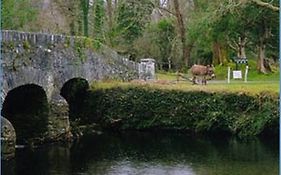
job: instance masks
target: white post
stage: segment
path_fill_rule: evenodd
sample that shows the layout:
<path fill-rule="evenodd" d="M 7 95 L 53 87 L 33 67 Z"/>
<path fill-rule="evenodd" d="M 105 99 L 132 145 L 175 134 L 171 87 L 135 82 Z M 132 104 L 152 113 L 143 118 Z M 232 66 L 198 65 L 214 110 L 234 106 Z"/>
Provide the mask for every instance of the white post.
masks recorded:
<path fill-rule="evenodd" d="M 248 65 L 246 66 L 245 75 L 244 81 L 246 84 L 247 80 L 248 70 Z"/>
<path fill-rule="evenodd" d="M 230 71 L 230 67 L 228 67 L 228 74 L 227 83 L 230 83 L 230 76 L 231 72 Z"/>

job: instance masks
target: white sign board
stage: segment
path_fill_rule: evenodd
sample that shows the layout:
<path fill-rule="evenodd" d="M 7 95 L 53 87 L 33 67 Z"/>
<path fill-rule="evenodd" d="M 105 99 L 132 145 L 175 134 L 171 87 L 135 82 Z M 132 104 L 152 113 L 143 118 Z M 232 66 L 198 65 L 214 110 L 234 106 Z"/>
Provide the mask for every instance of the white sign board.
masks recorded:
<path fill-rule="evenodd" d="M 240 70 L 238 71 L 233 71 L 233 78 L 236 79 L 242 79 L 242 71 Z"/>

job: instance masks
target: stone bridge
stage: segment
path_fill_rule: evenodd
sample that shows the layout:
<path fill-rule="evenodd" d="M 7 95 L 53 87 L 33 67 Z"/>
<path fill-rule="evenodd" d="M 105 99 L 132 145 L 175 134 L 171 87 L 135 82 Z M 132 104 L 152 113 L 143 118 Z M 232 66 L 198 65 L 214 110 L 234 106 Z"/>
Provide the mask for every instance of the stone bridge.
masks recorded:
<path fill-rule="evenodd" d="M 44 125 L 47 125 L 47 132 L 45 131 L 50 139 L 70 137 L 70 133 L 68 113 L 68 105 L 65 99 L 61 95 L 61 90 L 66 83 L 77 78 L 86 80 L 88 82 L 92 82 L 96 80 L 109 79 L 118 79 L 127 80 L 137 78 L 137 72 L 138 64 L 120 56 L 114 51 L 108 48 L 97 41 L 84 37 L 80 37 L 57 35 L 38 33 L 32 33 L 13 31 L 8 31 L 2 30 L 2 47 L 3 82 L 3 87 L 1 97 L 3 106 L 1 115 L 9 120 L 15 128 L 17 134 L 22 130 L 27 129 L 32 127 L 37 128 L 33 125 L 43 126 L 41 114 L 37 113 L 37 116 L 33 118 L 33 122 L 24 118 L 20 118 L 14 111 L 18 108 L 26 108 L 21 110 L 27 110 L 28 106 L 23 107 L 28 100 L 34 100 L 36 104 L 43 102 L 33 97 L 36 95 L 40 96 L 47 101 L 49 108 L 47 118 Z M 16 104 L 21 100 L 24 104 Z M 17 121 L 13 121 L 13 117 L 18 118 Z"/>

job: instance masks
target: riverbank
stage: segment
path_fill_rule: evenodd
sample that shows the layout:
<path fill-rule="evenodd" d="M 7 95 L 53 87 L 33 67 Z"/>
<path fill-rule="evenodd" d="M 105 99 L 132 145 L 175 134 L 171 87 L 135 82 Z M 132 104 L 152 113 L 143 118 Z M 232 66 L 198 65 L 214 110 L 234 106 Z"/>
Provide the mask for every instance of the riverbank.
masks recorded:
<path fill-rule="evenodd" d="M 97 122 L 101 125 L 103 129 L 126 130 L 178 130 L 186 132 L 207 134 L 212 133 L 225 133 L 242 137 L 247 137 L 265 134 L 278 134 L 279 128 L 279 97 L 278 93 L 266 91 L 262 91 L 257 93 L 244 93 L 209 91 L 211 92 L 196 90 L 198 91 L 189 91 L 174 89 L 164 89 L 147 86 L 123 86 L 102 88 L 98 85 L 89 90 L 84 102 L 83 116 L 87 116 L 84 120 L 91 122 Z M 203 86 L 193 86 L 200 88 Z"/>

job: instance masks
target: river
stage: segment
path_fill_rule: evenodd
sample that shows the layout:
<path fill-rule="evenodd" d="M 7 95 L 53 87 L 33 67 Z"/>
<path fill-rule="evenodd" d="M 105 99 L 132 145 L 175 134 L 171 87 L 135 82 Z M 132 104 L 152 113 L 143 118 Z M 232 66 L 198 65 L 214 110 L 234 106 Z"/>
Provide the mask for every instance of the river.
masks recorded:
<path fill-rule="evenodd" d="M 169 133 L 163 132 L 159 133 L 151 132 L 133 132 L 117 133 L 105 133 L 100 135 L 90 136 L 84 136 L 79 140 L 70 144 L 55 144 L 42 146 L 35 149 L 25 148 L 17 149 L 15 159 L 8 161 L 2 161 L 2 174 L 7 175 L 120 175 L 221 175 L 277 175 L 279 163 L 279 143 L 278 138 L 269 137 L 261 139 L 256 138 L 248 140 L 241 140 L 231 137 L 198 137 L 177 133 Z"/>

